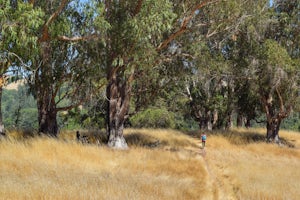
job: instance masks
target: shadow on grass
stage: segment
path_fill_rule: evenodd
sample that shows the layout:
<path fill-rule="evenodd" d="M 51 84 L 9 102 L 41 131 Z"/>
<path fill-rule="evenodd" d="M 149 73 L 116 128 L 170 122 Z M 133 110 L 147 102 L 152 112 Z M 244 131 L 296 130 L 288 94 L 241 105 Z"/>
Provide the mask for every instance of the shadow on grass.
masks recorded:
<path fill-rule="evenodd" d="M 200 139 L 201 137 L 201 133 L 204 132 L 205 132 L 207 136 L 212 135 L 219 135 L 226 138 L 231 142 L 235 144 L 243 144 L 250 143 L 261 142 L 265 141 L 265 137 L 262 135 L 258 133 L 251 131 L 247 132 L 243 132 L 232 130 L 226 130 L 226 131 L 219 130 L 217 131 L 187 131 L 183 133 L 191 137 Z"/>
<path fill-rule="evenodd" d="M 262 134 L 250 129 L 246 131 L 233 130 L 229 130 L 209 131 L 205 131 L 205 132 L 208 136 L 211 135 L 219 135 L 226 138 L 231 143 L 237 145 L 243 145 L 255 143 L 267 142 L 266 139 L 265 135 Z M 201 131 L 187 131 L 183 133 L 191 137 L 200 139 L 201 135 Z M 280 137 L 280 145 L 283 145 L 292 148 L 296 147 L 295 146 L 292 142 L 282 137 Z"/>
<path fill-rule="evenodd" d="M 231 142 L 232 144 L 241 145 L 255 143 L 265 142 L 265 136 L 261 134 L 251 130 L 244 132 L 233 130 L 229 130 L 231 131 L 222 131 L 217 133 L 217 134 L 221 134 Z"/>
<path fill-rule="evenodd" d="M 65 133 L 61 133 L 59 137 L 64 139 L 65 140 L 75 140 L 83 144 L 93 144 L 101 146 L 103 146 L 107 144 L 108 138 L 106 132 L 107 131 L 95 130 L 82 130 L 80 131 L 66 131 Z M 79 135 L 76 134 L 78 133 Z"/>
<path fill-rule="evenodd" d="M 107 136 L 105 131 L 97 131 L 89 130 L 79 131 L 79 138 L 76 137 L 77 132 L 76 130 L 72 131 L 61 131 L 57 136 L 57 137 L 50 136 L 46 134 L 39 134 L 37 131 L 33 130 L 19 130 L 14 129 L 10 130 L 7 130 L 5 136 L 2 137 L 3 139 L 20 141 L 24 141 L 35 138 L 43 138 L 48 137 L 53 139 L 53 138 L 67 142 L 78 141 L 78 142 L 83 144 L 87 144 L 106 145 L 107 143 Z"/>
<path fill-rule="evenodd" d="M 6 139 L 23 140 L 30 139 L 35 137 L 38 136 L 37 132 L 33 130 L 27 129 L 21 129 L 23 130 L 17 129 L 8 129 L 10 130 L 6 130 L 4 138 L 5 137 Z"/>
<path fill-rule="evenodd" d="M 156 137 L 144 134 L 138 131 L 132 133 L 124 135 L 125 139 L 129 146 L 143 147 L 148 148 L 157 148 L 167 146 L 179 147 L 182 146 L 188 146 L 195 145 L 187 141 L 177 140 L 177 138 L 166 141 L 167 140 L 162 140 L 158 137 Z M 219 135 L 227 139 L 231 143 L 237 145 L 243 145 L 255 143 L 259 143 L 266 142 L 265 135 L 259 133 L 254 130 L 248 129 L 250 130 L 242 131 L 237 130 L 221 131 L 223 130 L 209 132 L 205 131 L 207 135 Z M 93 130 L 85 130 L 80 132 L 80 138 L 79 142 L 83 144 L 92 144 L 101 146 L 105 146 L 107 144 L 108 138 L 105 131 Z M 36 131 L 30 130 L 7 130 L 6 135 L 1 138 L 5 138 L 17 140 L 25 140 L 37 137 L 44 137 L 43 135 L 39 135 Z M 66 141 L 77 141 L 76 135 L 76 131 L 63 131 L 58 135 L 58 139 Z M 182 133 L 191 137 L 192 138 L 200 140 L 201 131 L 186 131 Z M 296 147 L 292 142 L 282 137 L 280 139 L 280 145 L 286 146 L 292 148 Z"/>
<path fill-rule="evenodd" d="M 138 131 L 134 131 L 134 132 L 127 134 L 124 136 L 129 146 L 134 146 L 148 148 L 160 148 L 167 147 L 174 151 L 187 147 L 199 147 L 195 143 L 188 139 L 189 138 L 180 137 L 180 134 L 183 134 L 182 132 L 180 133 L 178 131 L 173 133 L 175 134 L 174 135 L 170 134 L 164 135 L 157 134 L 157 137 L 154 133 L 154 135 L 149 135 Z"/>
<path fill-rule="evenodd" d="M 135 146 L 140 147 L 153 148 L 160 147 L 165 145 L 165 142 L 159 140 L 159 139 L 152 136 L 146 135 L 138 132 L 134 132 L 124 136 L 126 141 L 129 146 Z"/>
<path fill-rule="evenodd" d="M 124 137 L 126 141 L 129 146 L 142 147 L 151 148 L 155 148 L 160 147 L 165 145 L 165 142 L 160 141 L 158 138 L 147 135 L 138 132 L 138 131 L 129 134 L 125 134 Z M 101 146 L 105 146 L 107 144 L 108 140 L 108 139 L 107 135 L 105 131 L 80 131 L 80 141 L 85 144 L 96 144 Z M 75 138 L 76 134 L 76 131 L 75 131 L 71 133 Z"/>
<path fill-rule="evenodd" d="M 42 137 L 46 137 L 53 138 L 67 142 L 73 142 L 75 141 L 81 144 L 86 145 L 91 145 L 106 146 L 108 141 L 108 137 L 107 136 L 106 131 L 92 130 L 87 130 L 61 131 L 57 137 L 53 137 L 46 135 L 42 134 L 38 134 L 37 131 L 31 130 L 10 130 L 6 132 L 5 136 L 1 136 L 1 138 L 10 140 L 23 141 L 30 139 Z M 149 148 L 156 148 L 168 145 L 166 141 L 162 141 L 155 137 L 144 134 L 137 131 L 132 133 L 123 135 L 128 145 L 131 146 Z M 77 132 L 79 133 L 78 138 L 77 137 Z"/>
<path fill-rule="evenodd" d="M 197 138 L 196 139 L 198 138 L 199 140 L 202 132 L 200 131 L 193 130 L 191 131 L 183 131 L 184 134 L 189 136 L 193 138 Z M 205 132 L 207 133 L 206 130 Z"/>

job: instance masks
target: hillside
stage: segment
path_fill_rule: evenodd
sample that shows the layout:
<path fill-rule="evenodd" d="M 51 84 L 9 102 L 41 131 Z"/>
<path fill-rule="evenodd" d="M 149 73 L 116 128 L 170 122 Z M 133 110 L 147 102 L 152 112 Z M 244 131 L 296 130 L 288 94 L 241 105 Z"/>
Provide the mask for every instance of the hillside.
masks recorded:
<path fill-rule="evenodd" d="M 25 82 L 26 81 L 22 79 L 14 82 L 12 82 L 10 83 L 5 86 L 4 85 L 4 89 L 9 90 L 18 90 L 18 87 L 24 85 Z"/>
<path fill-rule="evenodd" d="M 281 146 L 263 143 L 263 130 L 258 129 L 246 130 L 234 130 L 221 135 L 217 133 L 209 134 L 205 154 L 200 147 L 199 134 L 195 133 L 185 134 L 170 130 L 127 129 L 125 133 L 130 149 L 125 151 L 110 150 L 103 145 L 99 146 L 93 144 L 85 145 L 75 142 L 75 132 L 65 132 L 60 135 L 60 139 L 38 138 L 21 139 L 20 133 L 13 132 L 9 134 L 9 139 L 0 141 L 0 199 L 297 199 L 300 195 L 300 170 L 300 134 L 292 132 L 281 132 L 282 137 L 285 143 L 295 147 Z"/>

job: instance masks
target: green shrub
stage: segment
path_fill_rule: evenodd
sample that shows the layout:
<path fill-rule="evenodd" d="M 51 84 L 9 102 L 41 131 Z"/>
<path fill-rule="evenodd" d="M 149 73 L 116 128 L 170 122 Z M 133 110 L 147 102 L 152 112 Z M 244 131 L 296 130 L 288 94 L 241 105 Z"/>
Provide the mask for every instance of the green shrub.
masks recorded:
<path fill-rule="evenodd" d="M 150 108 L 137 114 L 133 116 L 130 120 L 131 123 L 134 128 L 175 128 L 175 118 L 173 113 L 168 111 L 165 109 L 154 108 Z"/>

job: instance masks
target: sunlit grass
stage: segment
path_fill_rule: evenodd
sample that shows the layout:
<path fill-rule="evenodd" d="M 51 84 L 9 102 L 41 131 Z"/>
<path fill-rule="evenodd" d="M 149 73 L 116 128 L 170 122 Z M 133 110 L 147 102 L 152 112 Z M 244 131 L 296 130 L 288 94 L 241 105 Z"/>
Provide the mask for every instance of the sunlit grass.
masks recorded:
<path fill-rule="evenodd" d="M 226 193 L 238 199 L 297 199 L 300 195 L 300 172 L 299 168 L 300 164 L 300 148 L 299 144 L 300 138 L 300 134 L 295 132 L 281 131 L 281 138 L 293 144 L 294 149 L 287 146 L 280 146 L 273 144 L 268 144 L 262 141 L 257 141 L 249 139 L 251 135 L 256 139 L 260 134 L 264 136 L 265 132 L 261 129 L 252 129 L 247 131 L 246 129 L 236 129 L 230 136 L 226 135 L 212 135 L 209 139 L 208 143 L 209 153 L 206 158 L 209 165 L 216 175 Z M 244 138 L 241 135 L 246 134 Z"/>
<path fill-rule="evenodd" d="M 22 141 L 12 140 L 7 140 L 0 142 L 0 199 L 201 199 L 208 190 L 206 183 L 207 175 L 201 157 L 190 153 L 180 152 L 163 151 L 160 149 L 153 149 L 133 147 L 127 151 L 117 151 L 94 145 L 85 145 L 79 144 L 74 141 L 66 141 L 48 138 L 33 138 Z"/>
<path fill-rule="evenodd" d="M 85 145 L 76 141 L 75 131 L 67 131 L 61 132 L 57 139 L 45 137 L 39 137 L 29 132 L 9 131 L 6 139 L 0 139 L 0 199 L 157 199 L 288 199 L 297 199 L 300 195 L 300 134 L 296 132 L 280 131 L 280 138 L 286 142 L 281 146 L 264 142 L 265 129 L 234 129 L 230 131 L 208 133 L 206 152 L 205 157 L 200 147 L 199 132 L 187 135 L 181 132 L 172 130 L 126 129 L 124 134 L 130 148 L 125 151 L 112 150 L 105 146 L 105 133 L 81 131 L 80 132 L 92 138 L 90 144 Z"/>

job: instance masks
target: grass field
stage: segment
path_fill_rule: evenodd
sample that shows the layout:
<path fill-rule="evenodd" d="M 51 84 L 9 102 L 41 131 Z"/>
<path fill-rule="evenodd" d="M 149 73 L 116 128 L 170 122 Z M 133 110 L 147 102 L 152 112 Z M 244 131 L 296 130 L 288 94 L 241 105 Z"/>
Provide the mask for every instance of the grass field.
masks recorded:
<path fill-rule="evenodd" d="M 284 142 L 283 146 L 264 143 L 264 129 L 237 129 L 229 132 L 208 134 L 207 146 L 204 152 L 200 147 L 199 133 L 183 133 L 172 130 L 126 129 L 125 136 L 130 148 L 124 151 L 112 150 L 100 144 L 89 144 L 85 145 L 75 142 L 75 132 L 63 132 L 58 139 L 54 139 L 43 137 L 29 137 L 23 140 L 23 134 L 16 132 L 8 132 L 8 138 L 0 140 L 0 199 L 131 199 L 192 199 L 285 199 L 297 200 L 300 195 L 300 133 L 281 131 L 280 135 Z M 89 136 L 95 136 L 95 132 Z M 92 143 L 97 139 L 93 138 Z"/>

